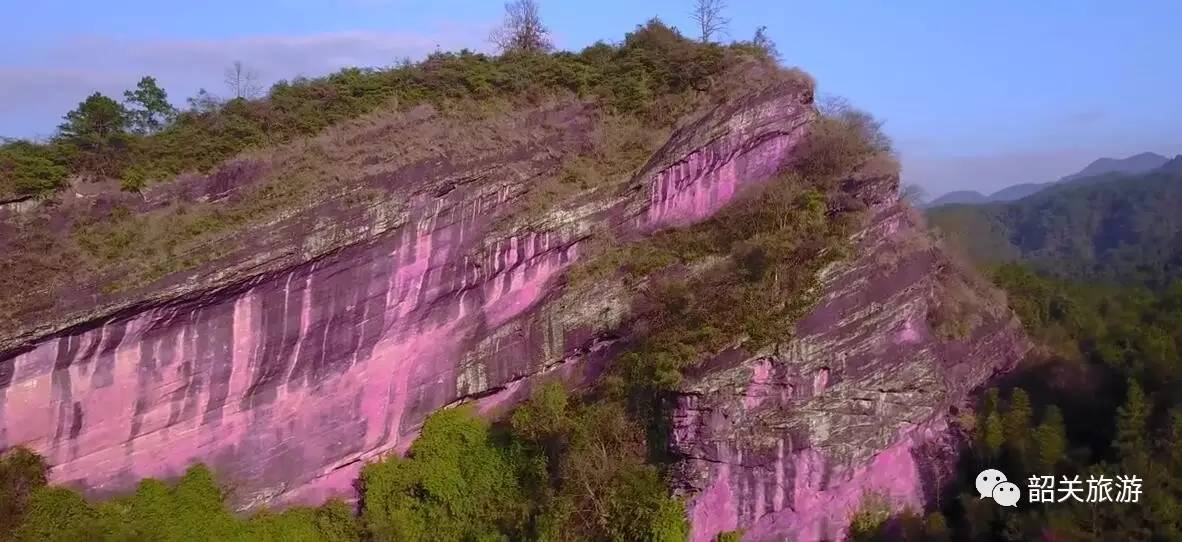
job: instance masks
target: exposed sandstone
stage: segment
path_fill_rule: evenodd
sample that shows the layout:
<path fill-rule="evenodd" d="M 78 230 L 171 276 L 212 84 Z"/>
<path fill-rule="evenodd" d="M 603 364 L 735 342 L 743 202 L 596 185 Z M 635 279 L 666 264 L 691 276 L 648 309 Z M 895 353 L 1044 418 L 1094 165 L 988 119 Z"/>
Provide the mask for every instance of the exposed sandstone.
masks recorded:
<path fill-rule="evenodd" d="M 676 134 L 634 181 L 608 198 L 558 212 L 506 232 L 493 226 L 512 211 L 538 175 L 552 174 L 557 162 L 546 151 L 546 140 L 529 142 L 501 164 L 484 162 L 436 178 L 426 171 L 396 171 L 374 179 L 404 198 L 359 217 L 343 214 L 325 203 L 281 219 L 253 240 L 257 249 L 187 281 L 172 277 L 136 298 L 103 299 L 62 322 L 47 321 L 4 339 L 10 350 L 0 358 L 0 446 L 26 444 L 48 457 L 53 480 L 99 495 L 128 491 L 141 477 L 172 477 L 194 462 L 205 462 L 232 485 L 238 506 L 319 501 L 330 495 L 347 495 L 363 461 L 406 448 L 429 412 L 460 401 L 479 400 L 485 410 L 519 397 L 531 379 L 553 372 L 575 384 L 594 374 L 611 348 L 601 335 L 617 323 L 622 310 L 609 297 L 564 290 L 558 276 L 580 256 L 580 244 L 596 226 L 605 224 L 623 236 L 698 220 L 723 206 L 743 185 L 767 179 L 788 159 L 813 116 L 808 97 L 793 89 L 778 89 L 718 108 Z M 303 228 L 312 233 L 289 242 Z"/>
<path fill-rule="evenodd" d="M 723 355 L 686 387 L 678 400 L 672 437 L 674 452 L 681 457 L 677 478 L 689 500 L 694 542 L 709 541 L 722 532 L 743 530 L 745 540 L 792 540 L 798 542 L 843 539 L 852 515 L 867 498 L 884 498 L 897 509 L 919 510 L 935 500 L 954 463 L 957 443 L 947 430 L 950 412 L 963 405 L 970 391 L 1011 366 L 1030 348 L 1018 322 L 990 290 L 959 270 L 930 242 L 914 214 L 898 201 L 896 176 L 862 179 L 858 190 L 875 202 L 854 242 L 854 257 L 823 272 L 817 305 L 797 326 L 796 337 L 752 355 Z M 980 321 L 965 336 L 944 341 L 933 329 L 932 306 L 947 301 L 949 282 L 970 285 L 958 294 Z"/>
<path fill-rule="evenodd" d="M 313 502 L 348 494 L 364 461 L 406 449 L 431 411 L 474 400 L 482 411 L 496 411 L 521 399 L 538 379 L 561 378 L 575 385 L 591 380 L 615 352 L 615 332 L 626 316 L 628 296 L 611 283 L 568 285 L 562 274 L 585 253 L 591 231 L 605 229 L 623 239 L 704 219 L 730 201 L 744 186 L 766 180 L 788 161 L 812 119 L 811 96 L 778 87 L 714 109 L 677 131 L 631 182 L 531 219 L 517 213 L 536 179 L 555 175 L 561 153 L 577 149 L 586 135 L 579 104 L 537 111 L 536 118 L 568 119 L 568 131 L 543 132 L 502 155 L 491 151 L 441 167 L 433 160 L 374 174 L 366 182 L 384 195 L 357 212 L 330 198 L 274 219 L 222 259 L 129 293 L 107 294 L 91 289 L 49 312 L 30 313 L 25 325 L 0 338 L 0 447 L 24 444 L 47 456 L 53 479 L 99 496 L 129 491 L 141 477 L 172 477 L 194 462 L 205 462 L 232 485 L 236 506 Z M 689 498 L 694 540 L 710 540 L 719 532 L 745 528 L 749 540 L 838 538 L 867 492 L 885 493 L 899 506 L 928 503 L 950 455 L 946 416 L 971 390 L 1015 362 L 1027 346 L 1012 316 L 982 295 L 964 300 L 979 320 L 966 336 L 945 341 L 933 329 L 929 314 L 949 281 L 971 283 L 934 247 L 919 241 L 923 229 L 897 200 L 897 176 L 866 174 L 848 188 L 874 204 L 854 242 L 853 258 L 823 273 L 816 307 L 799 323 L 796 337 L 761 352 L 729 352 L 697 371 L 680 397 L 671 441 L 680 457 L 677 489 Z M 261 168 L 246 163 L 226 174 L 193 182 L 202 197 L 233 199 L 236 184 L 259 178 Z"/>

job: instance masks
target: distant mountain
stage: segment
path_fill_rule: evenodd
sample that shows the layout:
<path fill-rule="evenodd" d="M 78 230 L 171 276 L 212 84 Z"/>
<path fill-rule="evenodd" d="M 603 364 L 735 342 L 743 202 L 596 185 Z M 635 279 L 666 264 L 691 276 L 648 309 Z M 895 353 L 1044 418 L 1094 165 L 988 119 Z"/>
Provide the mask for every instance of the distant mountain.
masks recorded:
<path fill-rule="evenodd" d="M 926 204 L 927 207 L 933 207 L 941 205 L 954 204 L 975 204 L 986 203 L 989 201 L 988 196 L 976 191 L 956 191 L 947 193 L 932 201 Z"/>
<path fill-rule="evenodd" d="M 1182 172 L 1182 154 L 1178 154 L 1172 159 L 1168 162 L 1160 167 L 1159 169 L 1164 171 L 1177 172 Z"/>
<path fill-rule="evenodd" d="M 1040 191 L 1052 185 L 1054 183 L 1024 183 L 1022 184 L 1014 185 L 995 192 L 988 197 L 989 202 L 997 202 L 1012 201 L 1024 198 Z"/>
<path fill-rule="evenodd" d="M 1040 183 L 1026 183 L 1010 186 L 987 196 L 975 191 L 957 191 L 946 194 L 925 205 L 931 207 L 953 204 L 976 204 L 1015 201 L 1032 195 L 1060 183 L 1074 182 L 1079 180 L 1112 174 L 1133 175 L 1147 172 L 1159 168 L 1171 160 L 1167 157 L 1151 152 L 1145 152 L 1122 159 L 1104 158 L 1097 159 L 1078 172 L 1065 176 L 1054 182 Z"/>
<path fill-rule="evenodd" d="M 1081 178 L 1113 173 L 1136 174 L 1147 172 L 1158 168 L 1171 160 L 1167 157 L 1151 152 L 1146 152 L 1122 159 L 1102 158 L 1094 161 L 1082 170 L 1074 174 L 1063 177 L 1057 182 L 1066 182 Z"/>
<path fill-rule="evenodd" d="M 970 205 L 947 205 L 927 210 L 929 222 L 973 261 L 986 266 L 1012 261 L 1021 261 L 1040 271 L 1065 278 L 1139 284 L 1155 288 L 1182 277 L 1182 195 L 1182 159 L 1181 155 L 1173 160 L 1164 160 L 1158 168 L 1146 173 L 1130 174 L 1125 170 L 1072 178 L 1017 201 Z"/>

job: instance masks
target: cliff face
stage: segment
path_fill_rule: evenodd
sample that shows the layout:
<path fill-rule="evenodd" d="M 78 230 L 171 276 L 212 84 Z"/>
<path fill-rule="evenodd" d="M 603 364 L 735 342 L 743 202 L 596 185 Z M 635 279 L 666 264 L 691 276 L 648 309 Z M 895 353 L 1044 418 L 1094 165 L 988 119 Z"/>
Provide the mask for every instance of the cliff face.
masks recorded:
<path fill-rule="evenodd" d="M 578 384 L 594 374 L 612 348 L 603 334 L 617 323 L 623 310 L 617 298 L 565 289 L 557 278 L 580 254 L 580 243 L 601 226 L 623 237 L 701 219 L 723 206 L 743 185 L 767 179 L 788 159 L 813 116 L 808 97 L 790 89 L 775 89 L 715 109 L 674 135 L 634 181 L 612 193 L 505 229 L 537 178 L 556 172 L 551 150 L 578 140 L 579 126 L 523 143 L 499 165 L 477 159 L 444 172 L 426 165 L 370 175 L 370 184 L 385 194 L 361 213 L 343 214 L 332 200 L 283 217 L 204 270 L 165 278 L 154 287 L 121 296 L 78 296 L 61 302 L 61 319 L 37 318 L 0 342 L 0 447 L 26 444 L 49 459 L 52 479 L 98 496 L 131 490 L 140 477 L 173 477 L 193 462 L 205 462 L 233 487 L 238 506 L 319 501 L 331 495 L 349 495 L 362 462 L 387 452 L 405 450 L 428 413 L 452 403 L 476 400 L 485 411 L 519 398 L 533 380 L 550 374 Z M 249 168 L 197 183 L 217 198 L 257 173 Z M 562 110 L 537 112 L 542 119 L 578 114 Z"/>
<path fill-rule="evenodd" d="M 626 239 L 708 218 L 746 185 L 765 181 L 791 158 L 814 116 L 810 96 L 794 88 L 775 87 L 714 109 L 677 131 L 634 178 L 533 218 L 522 212 L 540 180 L 558 175 L 560 154 L 577 151 L 588 137 L 585 104 L 543 105 L 507 125 L 552 126 L 517 139 L 512 149 L 478 148 L 461 161 L 448 144 L 408 165 L 383 168 L 379 160 L 364 160 L 366 200 L 359 209 L 342 204 L 351 194 L 329 194 L 227 243 L 218 259 L 135 290 L 111 295 L 91 285 L 20 314 L 21 325 L 0 335 L 0 447 L 28 445 L 49 459 L 52 479 L 98 496 L 128 491 L 143 477 L 172 478 L 194 462 L 205 462 L 231 485 L 236 506 L 314 502 L 353 493 L 352 485 L 364 461 L 407 449 L 428 413 L 469 400 L 490 412 L 520 400 L 539 379 L 560 378 L 576 385 L 590 381 L 615 352 L 616 333 L 628 310 L 628 296 L 613 284 L 568 285 L 562 274 L 584 253 L 593 230 Z M 761 353 L 726 353 L 699 370 L 678 398 L 672 449 L 680 458 L 677 487 L 689 500 L 694 540 L 710 540 L 719 532 L 744 528 L 748 539 L 818 540 L 839 537 L 865 493 L 882 493 L 898 506 L 928 503 L 949 461 L 946 416 L 972 389 L 1016 361 L 1027 346 L 1013 318 L 933 247 L 897 197 L 897 176 L 864 173 L 849 180 L 848 190 L 873 203 L 849 260 L 824 272 L 815 309 L 799 323 L 796 336 Z M 173 190 L 231 202 L 237 190 L 282 165 L 243 163 L 210 177 L 178 183 Z M 951 297 L 972 328 L 948 338 L 933 315 Z M 414 111 L 401 126 L 379 127 L 379 143 L 417 137 Z"/>
<path fill-rule="evenodd" d="M 745 540 L 779 540 L 810 541 L 843 539 L 851 517 L 866 499 L 883 499 L 895 509 L 919 510 L 938 499 L 939 485 L 950 477 L 959 444 L 948 428 L 949 418 L 962 406 L 969 392 L 1019 360 L 1029 346 L 1019 324 L 995 293 L 960 271 L 927 238 L 915 215 L 898 201 L 896 177 L 865 177 L 852 180 L 873 203 L 863 228 L 854 238 L 854 257 L 823 272 L 817 305 L 798 325 L 795 338 L 753 355 L 720 356 L 681 393 L 674 418 L 673 449 L 681 458 L 677 477 L 689 497 L 694 541 L 710 541 L 720 532 L 743 530 Z M 939 320 L 940 307 L 955 305 L 965 328 L 950 337 Z"/>

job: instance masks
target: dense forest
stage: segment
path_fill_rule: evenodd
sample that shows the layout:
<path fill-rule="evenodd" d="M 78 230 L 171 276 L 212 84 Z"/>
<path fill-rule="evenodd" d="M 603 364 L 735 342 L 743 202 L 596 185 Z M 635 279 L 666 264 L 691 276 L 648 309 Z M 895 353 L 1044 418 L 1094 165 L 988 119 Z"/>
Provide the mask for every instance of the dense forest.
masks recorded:
<path fill-rule="evenodd" d="M 957 477 L 945 491 L 938 509 L 925 517 L 913 513 L 891 521 L 864 522 L 858 540 L 1180 540 L 1182 531 L 1182 373 L 1178 352 L 1182 344 L 1182 281 L 1157 294 L 1142 287 L 1106 287 L 1091 283 L 1069 282 L 1038 275 L 1019 264 L 1006 264 L 995 270 L 994 281 L 1007 292 L 1011 304 L 1037 343 L 1036 351 L 998 387 L 986 391 L 976 413 L 967 413 L 957 422 L 971 439 L 971 451 L 963 456 Z M 1029 476 L 1116 478 L 1120 475 L 1141 477 L 1143 493 L 1137 503 L 1079 502 L 1030 503 L 1026 498 Z M 973 477 L 986 468 L 999 468 L 1024 491 L 1017 512 L 978 498 Z"/>
<path fill-rule="evenodd" d="M 1097 281 L 1124 284 L 1141 284 L 1159 290 L 1182 276 L 1182 223 L 1176 210 L 1182 207 L 1182 160 L 1175 160 L 1151 172 L 1135 176 L 1109 175 L 1076 179 L 1014 202 L 982 205 L 948 205 L 931 209 L 928 214 L 931 224 L 942 232 L 972 260 L 987 267 L 998 263 L 1020 261 L 1034 269 L 1063 279 Z"/>
<path fill-rule="evenodd" d="M 766 186 L 743 196 L 706 222 L 625 244 L 607 240 L 569 275 L 571 281 L 618 277 L 638 291 L 635 333 L 624 353 L 595 387 L 575 394 L 555 385 L 538 389 L 530 400 L 493 424 L 465 407 L 446 409 L 430 417 L 405 458 L 393 456 L 365 467 L 358 481 L 358 507 L 334 501 L 319 507 L 236 516 L 225 503 L 233 484 L 198 464 L 177 481 L 143 480 L 133 495 L 93 503 L 69 488 L 46 485 L 47 464 L 23 449 L 8 450 L 0 464 L 0 537 L 25 540 L 684 540 L 688 531 L 684 503 L 668 489 L 663 441 L 669 395 L 687 370 L 741 336 L 757 347 L 784 335 L 805 307 L 819 268 L 839 257 L 865 203 L 843 192 L 841 181 L 853 168 L 874 159 L 896 168 L 877 123 L 861 112 L 843 108 L 823 112 L 791 167 Z M 422 62 L 379 71 L 348 70 L 320 79 L 277 84 L 265 98 L 213 102 L 199 96 L 183 113 L 167 109 L 165 96 L 147 77 L 123 104 L 95 94 L 68 115 L 57 137 L 45 144 L 15 142 L 5 145 L 0 161 L 8 193 L 52 197 L 71 177 L 121 179 L 126 190 L 137 190 L 181 172 L 206 169 L 243 150 L 313 134 L 333 123 L 381 107 L 405 107 L 422 102 L 446 109 L 459 100 L 538 100 L 551 93 L 575 93 L 621 114 L 667 126 L 708 99 L 727 93 L 726 70 L 756 62 L 772 73 L 809 83 L 802 73 L 774 66 L 774 50 L 764 37 L 725 46 L 691 40 L 654 19 L 616 45 L 598 43 L 578 53 L 548 52 L 545 47 L 518 47 L 495 57 L 467 52 L 434 54 Z"/>
<path fill-rule="evenodd" d="M 1125 540 L 1182 540 L 1182 326 L 1182 283 L 1179 279 L 1178 221 L 1180 171 L 1170 165 L 1137 177 L 1110 176 L 1081 179 L 1009 204 L 952 205 L 929 210 L 929 217 L 952 245 L 968 253 L 1007 295 L 1009 303 L 1035 342 L 1035 349 L 1017 370 L 982 396 L 975 412 L 966 412 L 957 420 L 971 447 L 933 511 L 915 511 L 891 519 L 871 502 L 862 511 L 853 536 L 858 540 L 1090 541 Z M 973 478 L 989 467 L 1002 470 L 1024 493 L 1016 511 L 978 498 Z M 1087 497 L 1087 478 L 1139 476 L 1143 493 L 1137 502 L 1077 502 Z M 1056 481 L 1078 477 L 1083 493 L 1060 502 L 1029 502 L 1028 494 L 1031 476 L 1053 476 Z M 1065 498 L 1061 489 L 1054 492 L 1055 500 Z"/>

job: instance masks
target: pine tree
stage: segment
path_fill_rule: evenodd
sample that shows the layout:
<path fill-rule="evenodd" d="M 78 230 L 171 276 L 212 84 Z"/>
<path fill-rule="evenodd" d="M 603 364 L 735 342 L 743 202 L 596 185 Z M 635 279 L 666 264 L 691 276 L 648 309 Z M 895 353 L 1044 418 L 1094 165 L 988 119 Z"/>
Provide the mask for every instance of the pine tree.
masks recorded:
<path fill-rule="evenodd" d="M 1182 469 L 1182 407 L 1174 407 L 1170 412 L 1167 430 L 1164 441 L 1161 446 L 1169 460 L 1171 467 L 1175 469 Z"/>
<path fill-rule="evenodd" d="M 992 445 L 1000 446 L 1004 439 L 1001 433 L 1000 419 L 998 415 L 999 396 L 997 388 L 991 388 L 986 391 L 981 406 L 977 413 L 976 427 L 975 431 L 978 449 L 983 450 L 988 458 L 996 457 L 998 451 Z M 990 417 L 994 418 L 993 422 L 995 433 L 990 433 Z"/>
<path fill-rule="evenodd" d="M 112 176 L 118 173 L 118 161 L 120 153 L 126 143 L 126 131 L 128 123 L 127 112 L 120 104 L 108 97 L 96 92 L 79 104 L 78 108 L 68 113 L 64 118 L 65 122 L 59 126 L 58 141 L 72 149 L 75 170 L 87 173 L 98 177 Z"/>
<path fill-rule="evenodd" d="M 1059 408 L 1055 405 L 1049 405 L 1044 412 L 1042 421 L 1034 433 L 1037 465 L 1041 474 L 1052 474 L 1057 464 L 1065 458 L 1067 443 L 1066 431 L 1062 414 Z"/>
<path fill-rule="evenodd" d="M 1032 410 L 1028 394 L 1022 388 L 1016 388 L 1012 391 L 1007 411 L 1002 418 L 1003 434 L 1006 447 L 1014 453 L 1016 459 L 1024 464 L 1028 447 L 1027 443 L 1030 436 L 1032 421 Z"/>
<path fill-rule="evenodd" d="M 997 388 L 991 388 L 986 391 L 984 399 L 983 410 L 987 412 L 996 412 L 1000 406 L 999 392 Z"/>
<path fill-rule="evenodd" d="M 988 415 L 983 426 L 983 445 L 988 459 L 995 459 L 1000 455 L 1002 447 L 1005 442 L 1003 424 L 1000 415 L 995 412 Z"/>
<path fill-rule="evenodd" d="M 1150 406 L 1141 387 L 1135 379 L 1129 378 L 1127 387 L 1125 404 L 1117 409 L 1116 428 L 1113 446 L 1118 453 L 1122 461 L 1135 465 L 1142 465 L 1148 460 L 1148 453 L 1147 436 Z"/>
<path fill-rule="evenodd" d="M 169 103 L 166 92 L 158 86 L 156 80 L 150 76 L 145 76 L 138 82 L 136 90 L 124 92 L 125 101 L 128 107 L 128 112 L 129 123 L 133 131 L 140 134 L 149 134 L 157 132 L 173 120 L 177 113 L 176 109 Z"/>

